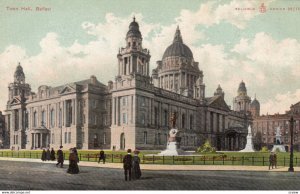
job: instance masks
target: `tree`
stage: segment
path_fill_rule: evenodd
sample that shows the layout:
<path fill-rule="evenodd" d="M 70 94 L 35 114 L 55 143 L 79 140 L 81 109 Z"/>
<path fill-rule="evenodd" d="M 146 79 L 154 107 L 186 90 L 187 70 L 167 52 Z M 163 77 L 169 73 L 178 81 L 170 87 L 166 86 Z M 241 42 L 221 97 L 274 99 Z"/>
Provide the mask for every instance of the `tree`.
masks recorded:
<path fill-rule="evenodd" d="M 262 134 L 259 130 L 254 137 L 253 140 L 254 149 L 257 150 L 261 150 L 262 148 L 262 143 L 263 145 L 262 138 Z"/>

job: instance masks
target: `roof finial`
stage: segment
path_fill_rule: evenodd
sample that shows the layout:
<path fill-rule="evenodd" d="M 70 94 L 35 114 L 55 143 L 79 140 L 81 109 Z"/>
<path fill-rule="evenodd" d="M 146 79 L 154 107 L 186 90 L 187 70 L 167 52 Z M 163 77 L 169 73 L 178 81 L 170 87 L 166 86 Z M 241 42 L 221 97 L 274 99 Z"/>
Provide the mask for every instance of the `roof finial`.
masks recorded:
<path fill-rule="evenodd" d="M 134 14 L 133 18 L 133 22 L 135 22 L 135 18 L 136 19 Z"/>
<path fill-rule="evenodd" d="M 173 42 L 178 42 L 183 43 L 181 33 L 179 27 L 179 25 L 177 25 L 177 26 L 174 38 Z"/>

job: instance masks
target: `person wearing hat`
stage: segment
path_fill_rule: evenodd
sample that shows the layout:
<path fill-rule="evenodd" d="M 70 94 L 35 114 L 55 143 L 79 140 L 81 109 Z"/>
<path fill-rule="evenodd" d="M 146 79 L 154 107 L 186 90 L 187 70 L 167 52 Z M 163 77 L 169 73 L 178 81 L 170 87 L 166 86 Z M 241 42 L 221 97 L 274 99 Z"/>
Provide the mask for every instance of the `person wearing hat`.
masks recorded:
<path fill-rule="evenodd" d="M 77 174 L 79 173 L 78 160 L 77 158 L 79 157 L 76 156 L 75 149 L 73 148 L 70 149 L 69 160 L 69 167 L 67 171 L 67 173 L 73 174 Z"/>
<path fill-rule="evenodd" d="M 272 151 L 269 157 L 269 171 L 271 167 L 271 165 L 273 170 L 274 166 L 274 154 Z"/>
<path fill-rule="evenodd" d="M 123 165 L 125 177 L 125 181 L 127 181 L 127 176 L 129 173 L 129 181 L 131 181 L 131 176 L 132 162 L 131 149 L 128 149 L 127 151 L 127 155 L 124 156 L 123 161 Z"/>
<path fill-rule="evenodd" d="M 62 150 L 63 146 L 60 146 L 59 150 L 57 152 L 57 159 L 58 163 L 56 165 L 57 167 L 60 163 L 60 167 L 63 168 L 64 157 L 63 152 Z"/>
<path fill-rule="evenodd" d="M 103 164 L 105 164 L 105 154 L 103 150 L 101 148 L 100 154 L 99 152 L 99 156 L 98 165 L 102 159 L 103 160 Z"/>
<path fill-rule="evenodd" d="M 141 177 L 140 162 L 140 158 L 138 156 L 139 152 L 140 151 L 136 150 L 135 149 L 132 163 L 132 179 L 139 179 Z"/>

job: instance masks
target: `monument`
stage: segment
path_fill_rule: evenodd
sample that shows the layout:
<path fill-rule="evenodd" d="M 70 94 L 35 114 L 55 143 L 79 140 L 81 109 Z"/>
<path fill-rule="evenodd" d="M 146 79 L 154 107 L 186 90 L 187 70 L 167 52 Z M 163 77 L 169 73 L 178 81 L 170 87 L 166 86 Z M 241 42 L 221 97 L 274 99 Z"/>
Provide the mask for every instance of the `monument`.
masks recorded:
<path fill-rule="evenodd" d="M 180 149 L 180 143 L 181 141 L 180 132 L 176 127 L 176 113 L 172 113 L 172 115 L 170 119 L 171 127 L 170 131 L 169 132 L 169 136 L 167 145 L 167 149 L 158 154 L 159 155 L 171 156 L 182 155 L 188 155 L 184 151 Z"/>
<path fill-rule="evenodd" d="M 242 150 L 239 151 L 241 152 L 255 152 L 253 145 L 252 138 L 252 134 L 251 127 L 249 124 L 248 131 L 247 140 L 245 148 Z"/>
<path fill-rule="evenodd" d="M 276 137 L 275 144 L 272 149 L 272 152 L 276 152 L 274 151 L 279 150 L 281 152 L 286 152 L 284 145 L 283 146 L 281 140 L 280 127 L 277 127 L 276 132 Z"/>

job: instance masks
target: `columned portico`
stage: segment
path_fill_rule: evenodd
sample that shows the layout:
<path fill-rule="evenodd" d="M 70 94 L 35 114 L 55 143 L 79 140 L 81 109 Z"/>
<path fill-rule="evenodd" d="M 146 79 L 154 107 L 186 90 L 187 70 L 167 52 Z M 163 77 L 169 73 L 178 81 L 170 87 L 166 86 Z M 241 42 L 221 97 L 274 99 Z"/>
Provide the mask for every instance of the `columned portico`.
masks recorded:
<path fill-rule="evenodd" d="M 49 138 L 50 130 L 49 130 L 44 126 L 42 125 L 41 127 L 34 129 L 30 131 L 31 135 L 31 143 L 32 149 L 40 149 L 48 147 L 50 143 L 49 140 Z"/>

